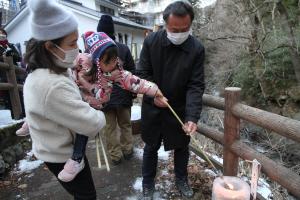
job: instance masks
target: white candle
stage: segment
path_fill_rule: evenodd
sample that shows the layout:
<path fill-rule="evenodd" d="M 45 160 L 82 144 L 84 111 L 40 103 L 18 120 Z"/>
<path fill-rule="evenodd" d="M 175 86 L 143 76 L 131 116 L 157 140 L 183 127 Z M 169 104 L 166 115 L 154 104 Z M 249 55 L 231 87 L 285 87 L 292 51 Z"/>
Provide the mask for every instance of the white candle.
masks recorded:
<path fill-rule="evenodd" d="M 219 177 L 214 180 L 213 185 L 212 196 L 212 200 L 250 200 L 250 186 L 244 181 L 237 177 L 225 176 L 222 177 L 224 178 Z"/>

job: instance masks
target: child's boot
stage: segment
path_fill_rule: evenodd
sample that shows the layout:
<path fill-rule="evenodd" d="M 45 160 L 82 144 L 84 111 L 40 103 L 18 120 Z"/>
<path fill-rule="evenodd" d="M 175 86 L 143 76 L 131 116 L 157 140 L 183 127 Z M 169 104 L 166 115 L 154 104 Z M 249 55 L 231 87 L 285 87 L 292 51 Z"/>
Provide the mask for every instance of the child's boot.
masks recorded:
<path fill-rule="evenodd" d="M 71 159 L 68 159 L 68 160 L 64 166 L 64 168 L 58 175 L 58 179 L 64 182 L 69 182 L 73 180 L 79 172 L 83 169 L 85 165 L 84 163 L 84 159 L 82 159 L 80 163 Z"/>

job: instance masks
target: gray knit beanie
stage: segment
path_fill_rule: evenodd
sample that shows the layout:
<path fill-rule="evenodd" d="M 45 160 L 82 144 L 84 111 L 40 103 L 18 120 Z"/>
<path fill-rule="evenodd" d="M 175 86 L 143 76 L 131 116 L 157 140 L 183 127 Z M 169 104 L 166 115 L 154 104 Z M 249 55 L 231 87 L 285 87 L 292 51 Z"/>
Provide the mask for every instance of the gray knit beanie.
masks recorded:
<path fill-rule="evenodd" d="M 77 30 L 78 28 L 78 24 L 73 14 L 67 11 L 60 6 L 53 0 L 30 0 L 28 3 L 31 13 L 31 25 L 32 37 L 38 40 L 42 40 L 43 41 L 57 39 L 65 36 Z"/>

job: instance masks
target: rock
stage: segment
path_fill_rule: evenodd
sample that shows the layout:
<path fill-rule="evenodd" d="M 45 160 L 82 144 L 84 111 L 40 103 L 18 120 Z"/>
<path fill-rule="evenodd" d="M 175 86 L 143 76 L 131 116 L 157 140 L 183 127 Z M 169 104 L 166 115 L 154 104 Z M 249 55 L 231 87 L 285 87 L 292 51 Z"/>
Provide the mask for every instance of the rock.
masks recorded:
<path fill-rule="evenodd" d="M 290 88 L 288 92 L 288 94 L 293 100 L 297 102 L 300 101 L 300 86 L 295 86 L 291 88 Z"/>
<path fill-rule="evenodd" d="M 0 157 L 0 175 L 3 174 L 4 174 L 6 167 L 5 163 L 1 155 Z"/>
<path fill-rule="evenodd" d="M 23 148 L 21 144 L 16 144 L 13 148 L 15 152 L 16 158 L 19 159 L 23 156 L 24 150 L 23 152 Z"/>
<path fill-rule="evenodd" d="M 10 147 L 6 149 L 2 152 L 3 159 L 5 162 L 9 164 L 9 166 L 13 166 L 16 162 L 16 156 L 14 150 Z"/>

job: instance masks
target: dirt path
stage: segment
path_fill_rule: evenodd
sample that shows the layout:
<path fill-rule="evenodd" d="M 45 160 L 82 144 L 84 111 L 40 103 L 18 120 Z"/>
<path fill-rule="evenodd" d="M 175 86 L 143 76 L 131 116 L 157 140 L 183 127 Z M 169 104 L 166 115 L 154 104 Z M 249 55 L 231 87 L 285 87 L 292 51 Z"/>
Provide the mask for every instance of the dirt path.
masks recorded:
<path fill-rule="evenodd" d="M 135 200 L 140 199 L 141 193 L 141 179 L 142 149 L 143 143 L 140 141 L 139 136 L 135 136 L 135 156 L 129 161 L 124 160 L 119 166 L 111 166 L 111 172 L 109 173 L 105 170 L 99 170 L 97 167 L 97 163 L 95 149 L 95 143 L 92 141 L 89 142 L 87 150 L 87 156 L 89 160 L 99 200 L 113 199 L 114 200 Z M 24 173 L 20 175 L 15 174 L 8 177 L 4 181 L 0 181 L 0 200 L 11 200 L 15 199 L 19 200 L 65 200 L 72 199 L 59 184 L 55 178 L 43 164 L 40 167 L 29 173 Z M 175 188 L 173 179 L 174 181 L 172 158 L 172 153 L 167 153 L 160 149 L 159 154 L 159 162 L 156 188 L 155 199 L 168 199 L 176 200 L 183 199 Z M 198 160 L 195 155 L 192 155 L 190 160 L 189 169 L 190 176 L 189 179 L 196 193 L 193 199 L 198 199 L 209 200 L 211 195 L 211 187 L 212 175 L 210 171 L 206 169 L 205 170 L 206 164 Z"/>

